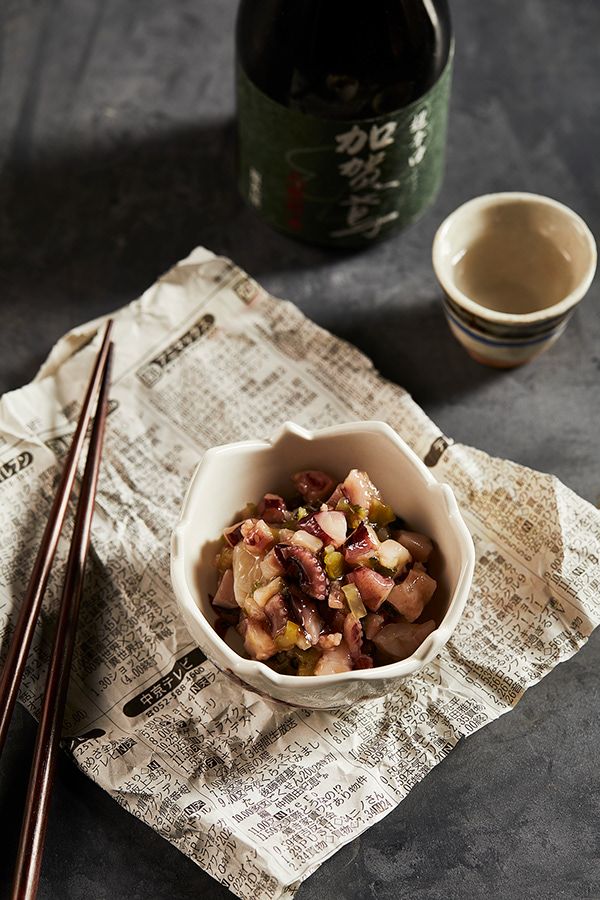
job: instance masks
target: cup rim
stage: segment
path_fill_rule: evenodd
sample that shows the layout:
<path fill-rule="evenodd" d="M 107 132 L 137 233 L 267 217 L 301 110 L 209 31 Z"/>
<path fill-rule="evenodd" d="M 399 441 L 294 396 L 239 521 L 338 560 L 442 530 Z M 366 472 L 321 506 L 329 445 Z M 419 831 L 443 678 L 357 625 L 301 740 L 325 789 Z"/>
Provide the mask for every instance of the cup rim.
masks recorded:
<path fill-rule="evenodd" d="M 597 249 L 594 237 L 589 227 L 583 219 L 568 206 L 552 198 L 535 193 L 514 191 L 490 193 L 474 197 L 462 204 L 446 217 L 437 229 L 432 246 L 432 263 L 435 274 L 444 291 L 458 304 L 478 318 L 496 323 L 518 325 L 541 322 L 564 314 L 577 304 L 586 294 L 594 278 L 597 262 Z M 450 230 L 468 209 L 485 208 L 516 202 L 551 207 L 558 210 L 571 220 L 571 225 L 577 225 L 585 238 L 589 253 L 589 259 L 584 276 L 571 292 L 558 302 L 541 310 L 528 313 L 506 313 L 486 307 L 478 303 L 458 288 L 454 280 L 448 277 L 442 246 L 442 242 Z"/>

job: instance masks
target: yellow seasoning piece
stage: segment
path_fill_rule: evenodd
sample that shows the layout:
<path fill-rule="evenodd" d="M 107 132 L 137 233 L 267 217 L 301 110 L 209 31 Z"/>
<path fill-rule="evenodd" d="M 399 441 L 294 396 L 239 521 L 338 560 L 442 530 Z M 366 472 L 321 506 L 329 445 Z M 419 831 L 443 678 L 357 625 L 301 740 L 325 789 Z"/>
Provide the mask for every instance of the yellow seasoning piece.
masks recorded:
<path fill-rule="evenodd" d="M 304 651 L 297 651 L 299 662 L 298 675 L 313 675 L 317 663 L 321 656 L 321 652 L 315 648 L 312 648 Z"/>
<path fill-rule="evenodd" d="M 354 530 L 363 521 L 367 520 L 368 516 L 368 511 L 361 507 L 350 503 L 347 498 L 342 498 L 337 502 L 336 510 L 344 512 L 350 529 Z"/>
<path fill-rule="evenodd" d="M 369 513 L 369 520 L 376 525 L 383 526 L 392 522 L 396 517 L 394 512 L 390 506 L 382 502 L 378 499 L 374 499 L 370 504 Z"/>
<path fill-rule="evenodd" d="M 364 605 L 359 591 L 355 584 L 351 583 L 342 587 L 342 591 L 344 592 L 348 605 L 352 613 L 359 619 L 367 615 L 367 611 Z"/>
<path fill-rule="evenodd" d="M 333 580 L 340 578 L 343 576 L 345 570 L 343 554 L 338 551 L 333 550 L 324 554 L 324 562 L 327 576 Z"/>
<path fill-rule="evenodd" d="M 282 634 L 278 635 L 274 640 L 276 647 L 280 650 L 288 650 L 294 648 L 299 632 L 299 626 L 291 621 L 288 621 L 285 629 Z"/>

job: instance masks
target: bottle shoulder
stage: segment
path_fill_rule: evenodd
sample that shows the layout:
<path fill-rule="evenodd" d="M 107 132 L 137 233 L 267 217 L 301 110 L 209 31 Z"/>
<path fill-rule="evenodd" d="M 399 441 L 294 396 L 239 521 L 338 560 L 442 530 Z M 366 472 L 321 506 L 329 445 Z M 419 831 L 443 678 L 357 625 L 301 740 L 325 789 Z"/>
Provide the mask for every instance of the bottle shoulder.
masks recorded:
<path fill-rule="evenodd" d="M 305 113 L 333 119 L 368 119 L 402 109 L 419 99 L 438 81 L 448 62 L 452 45 L 452 28 L 446 0 L 372 0 L 368 4 L 353 0 L 243 0 L 239 8 L 236 30 L 237 60 L 245 75 L 265 94 L 278 103 Z"/>

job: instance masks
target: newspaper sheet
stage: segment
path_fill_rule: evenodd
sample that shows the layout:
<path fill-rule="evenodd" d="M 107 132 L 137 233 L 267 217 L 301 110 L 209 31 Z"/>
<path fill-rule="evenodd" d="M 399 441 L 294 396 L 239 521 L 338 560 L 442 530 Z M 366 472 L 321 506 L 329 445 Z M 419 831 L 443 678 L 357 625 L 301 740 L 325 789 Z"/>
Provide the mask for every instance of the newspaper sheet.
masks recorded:
<path fill-rule="evenodd" d="M 308 321 L 293 305 L 273 298 L 230 262 L 199 248 L 115 317 L 116 361 L 89 572 L 82 608 L 66 723 L 67 745 L 78 766 L 127 808 L 244 900 L 289 897 L 323 861 L 393 809 L 458 742 L 515 705 L 526 689 L 583 645 L 600 618 L 600 513 L 553 478 L 447 440 L 404 390 L 383 380 L 362 353 Z M 169 541 L 192 470 L 207 447 L 233 440 L 267 437 L 286 419 L 311 428 L 362 418 L 386 420 L 455 492 L 476 545 L 477 559 L 473 588 L 462 621 L 440 657 L 383 699 L 334 713 L 297 710 L 269 702 L 229 681 L 193 644 L 176 610 L 169 578 Z M 4 538 L 0 551 L 0 632 L 6 644 L 24 589 L 99 340 L 97 323 L 90 323 L 60 341 L 33 383 L 3 397 L 0 406 L 0 516 Z M 20 697 L 34 714 L 38 711 L 65 557 L 63 541 Z"/>

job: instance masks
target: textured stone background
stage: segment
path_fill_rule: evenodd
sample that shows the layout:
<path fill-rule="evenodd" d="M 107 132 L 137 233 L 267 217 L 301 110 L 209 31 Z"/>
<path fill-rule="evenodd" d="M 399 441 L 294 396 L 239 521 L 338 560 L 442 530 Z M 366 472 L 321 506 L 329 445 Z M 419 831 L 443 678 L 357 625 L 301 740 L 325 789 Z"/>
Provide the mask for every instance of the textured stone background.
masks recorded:
<path fill-rule="evenodd" d="M 267 230 L 237 199 L 234 183 L 232 52 L 234 0 L 5 0 L 0 9 L 0 310 L 0 392 L 16 387 L 31 377 L 54 340 L 72 325 L 126 303 L 197 243 L 231 256 L 275 294 L 294 300 L 310 317 L 363 348 L 387 377 L 405 386 L 446 433 L 461 441 L 555 474 L 593 503 L 600 503 L 600 320 L 596 285 L 555 348 L 527 368 L 502 374 L 471 363 L 447 332 L 430 263 L 430 245 L 437 225 L 452 208 L 475 194 L 506 189 L 544 192 L 574 207 L 600 233 L 599 4 L 587 0 L 453 0 L 457 53 L 445 187 L 434 208 L 407 233 L 358 255 L 333 255 L 296 244 Z M 298 898 L 442 900 L 600 898 L 599 744 L 600 638 L 595 634 L 583 651 L 529 692 L 516 710 L 463 743 L 388 817 L 336 855 L 303 886 Z M 61 760 L 39 895 L 44 900 L 155 900 L 231 895 Z M 0 769 L 0 829 L 6 836 L 0 856 L 0 895 L 4 898 L 34 733 L 32 721 L 19 710 Z"/>

